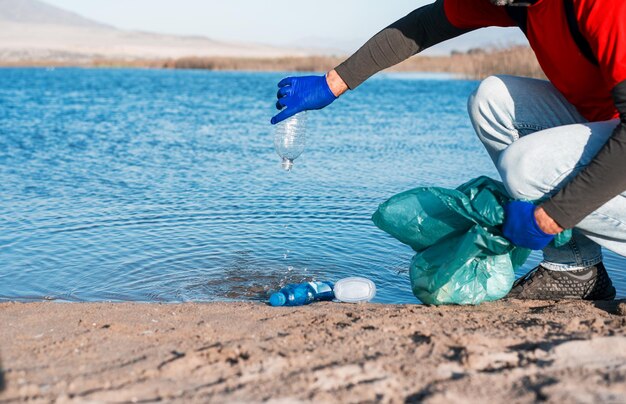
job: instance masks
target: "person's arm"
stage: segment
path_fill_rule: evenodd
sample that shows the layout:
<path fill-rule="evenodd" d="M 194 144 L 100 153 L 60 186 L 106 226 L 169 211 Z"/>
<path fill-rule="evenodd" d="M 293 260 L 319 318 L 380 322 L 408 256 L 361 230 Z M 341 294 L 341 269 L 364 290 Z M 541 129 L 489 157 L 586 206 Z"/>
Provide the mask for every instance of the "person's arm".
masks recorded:
<path fill-rule="evenodd" d="M 348 89 L 354 89 L 374 74 L 380 71 L 399 63 L 420 52 L 436 44 L 473 30 L 465 28 L 458 28 L 449 21 L 444 5 L 444 0 L 437 0 L 436 2 L 420 8 L 382 30 L 372 38 L 354 54 L 327 75 L 328 82 L 335 95 L 339 95 Z"/>
<path fill-rule="evenodd" d="M 626 191 L 626 81 L 622 81 L 613 89 L 613 96 L 617 107 L 620 113 L 621 121 L 611 137 L 590 164 L 584 169 L 569 183 L 548 201 L 541 205 L 541 209 L 562 228 L 572 228 L 590 214 L 615 197 Z M 549 220 L 545 219 L 547 223 L 543 226 L 549 225 Z M 538 215 L 542 215 L 539 210 Z"/>
<path fill-rule="evenodd" d="M 490 26 L 514 26 L 514 22 L 508 15 L 504 7 L 495 6 L 488 0 L 439 0 L 418 9 L 378 33 L 353 55 L 343 63 L 323 76 L 288 77 L 280 82 L 276 106 L 280 112 L 272 118 L 271 123 L 276 124 L 302 111 L 322 109 L 328 106 L 349 89 L 354 89 L 368 78 L 377 72 L 398 63 L 431 46 L 475 29 Z"/>
<path fill-rule="evenodd" d="M 272 118 L 271 123 L 276 124 L 304 110 L 321 109 L 329 105 L 349 89 L 354 89 L 375 73 L 398 63 L 431 46 L 479 27 L 459 28 L 450 22 L 445 9 L 445 2 L 456 5 L 465 2 L 472 2 L 495 7 L 485 0 L 438 0 L 418 9 L 384 29 L 372 38 L 347 60 L 323 76 L 288 77 L 279 83 L 278 100 L 276 106 L 280 112 Z M 459 6 L 454 8 L 458 15 L 463 11 Z"/>

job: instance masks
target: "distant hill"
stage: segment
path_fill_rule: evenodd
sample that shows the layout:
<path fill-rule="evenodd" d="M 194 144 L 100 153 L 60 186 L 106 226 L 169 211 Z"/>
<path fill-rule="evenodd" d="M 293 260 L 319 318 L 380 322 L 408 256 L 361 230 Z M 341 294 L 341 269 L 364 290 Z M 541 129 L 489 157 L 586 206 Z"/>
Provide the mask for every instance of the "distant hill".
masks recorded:
<path fill-rule="evenodd" d="M 0 0 L 0 21 L 5 22 L 32 24 L 52 24 L 68 26 L 85 27 L 98 27 L 102 28 L 107 26 L 83 17 L 75 13 L 64 10 L 37 0 Z"/>
<path fill-rule="evenodd" d="M 310 52 L 301 50 L 242 43 L 221 42 L 198 36 L 181 36 L 121 30 L 89 19 L 38 0 L 0 0 L 0 64 L 15 64 L 33 62 L 87 63 L 97 59 L 134 60 L 163 59 L 189 57 L 229 57 L 266 58 L 290 56 L 308 56 Z"/>

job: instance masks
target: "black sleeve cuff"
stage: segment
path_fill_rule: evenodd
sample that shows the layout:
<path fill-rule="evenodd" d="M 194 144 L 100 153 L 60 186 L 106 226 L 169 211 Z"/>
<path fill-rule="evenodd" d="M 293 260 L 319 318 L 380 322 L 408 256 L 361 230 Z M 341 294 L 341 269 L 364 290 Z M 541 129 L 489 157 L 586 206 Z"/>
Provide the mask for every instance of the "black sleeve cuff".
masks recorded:
<path fill-rule="evenodd" d="M 576 226 L 582 218 L 580 220 L 572 217 L 562 210 L 550 199 L 542 204 L 541 206 L 552 219 L 561 227 L 565 229 L 570 229 Z"/>
<path fill-rule="evenodd" d="M 359 86 L 363 82 L 354 74 L 350 70 L 346 65 L 346 61 L 335 68 L 335 70 L 341 78 L 346 84 L 350 90 L 353 90 Z"/>

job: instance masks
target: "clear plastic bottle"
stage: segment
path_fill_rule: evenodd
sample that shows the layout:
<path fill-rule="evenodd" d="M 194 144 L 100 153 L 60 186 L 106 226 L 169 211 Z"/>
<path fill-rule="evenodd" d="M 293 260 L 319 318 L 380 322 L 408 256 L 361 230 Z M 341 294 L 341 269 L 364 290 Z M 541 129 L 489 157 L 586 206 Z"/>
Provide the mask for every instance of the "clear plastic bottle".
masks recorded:
<path fill-rule="evenodd" d="M 336 299 L 342 302 L 349 303 L 369 302 L 376 296 L 376 286 L 371 280 L 359 277 L 351 277 L 337 281 L 333 289 Z"/>
<path fill-rule="evenodd" d="M 315 301 L 331 301 L 334 299 L 333 284 L 329 282 L 310 282 L 308 283 L 287 285 L 279 291 L 271 295 L 269 302 L 271 306 L 298 306 L 307 305 Z"/>
<path fill-rule="evenodd" d="M 306 112 L 302 112 L 277 124 L 275 130 L 274 144 L 276 152 L 282 159 L 282 166 L 285 170 L 290 171 L 294 165 L 294 160 L 300 156 L 304 150 L 306 143 L 306 133 L 307 117 Z"/>

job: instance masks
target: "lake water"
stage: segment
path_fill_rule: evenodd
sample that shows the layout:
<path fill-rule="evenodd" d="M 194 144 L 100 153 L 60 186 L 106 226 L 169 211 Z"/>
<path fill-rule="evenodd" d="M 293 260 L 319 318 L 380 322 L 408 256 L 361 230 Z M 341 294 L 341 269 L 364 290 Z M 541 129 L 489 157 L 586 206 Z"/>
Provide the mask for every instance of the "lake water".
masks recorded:
<path fill-rule="evenodd" d="M 264 299 L 269 291 L 304 279 L 334 280 L 355 275 L 371 278 L 378 285 L 378 303 L 414 303 L 407 274 L 412 251 L 376 228 L 369 219 L 379 204 L 396 193 L 419 186 L 456 186 L 478 175 L 498 175 L 474 134 L 466 114 L 466 98 L 478 83 L 436 76 L 390 75 L 377 77 L 323 111 L 309 113 L 308 147 L 291 174 L 283 171 L 273 149 L 273 131 L 270 124 L 277 82 L 283 74 L 152 70 L 0 69 L 0 300 L 125 301 L 167 302 Z M 605 261 L 622 296 L 626 294 L 626 260 L 608 252 Z M 529 270 L 539 259 L 535 254 L 523 270 Z"/>

